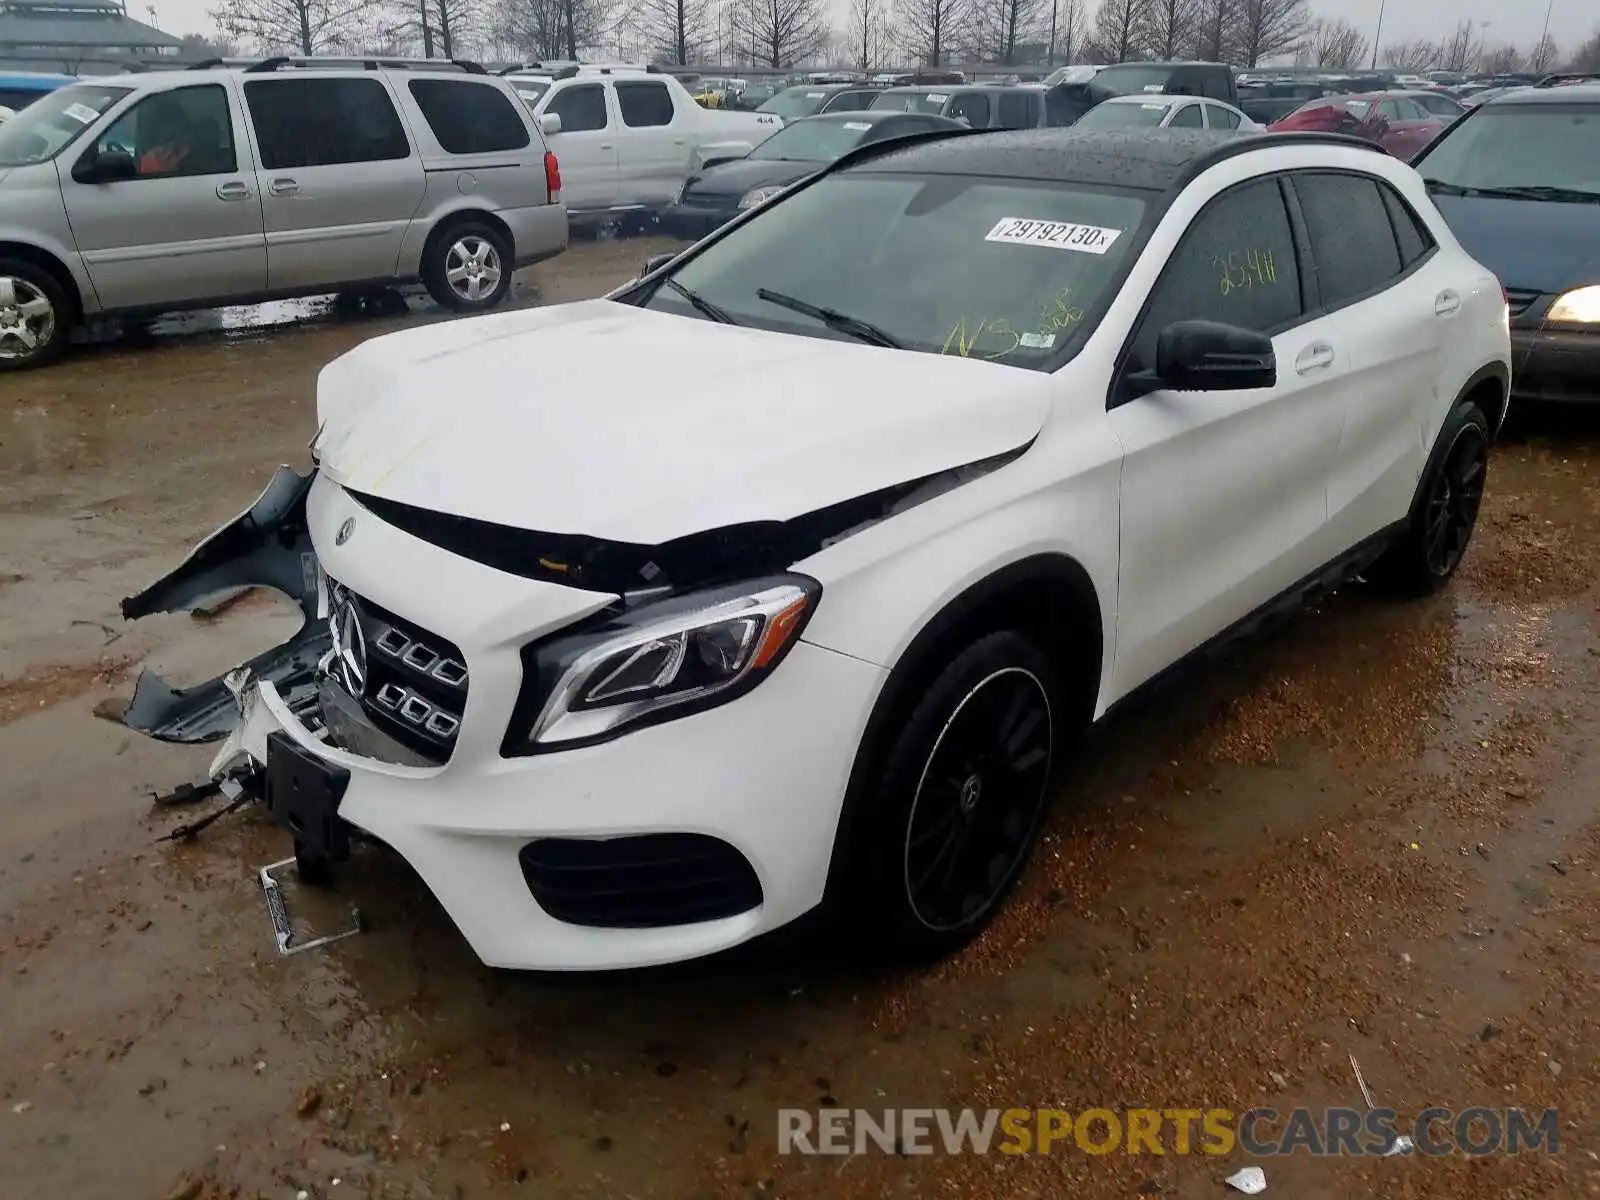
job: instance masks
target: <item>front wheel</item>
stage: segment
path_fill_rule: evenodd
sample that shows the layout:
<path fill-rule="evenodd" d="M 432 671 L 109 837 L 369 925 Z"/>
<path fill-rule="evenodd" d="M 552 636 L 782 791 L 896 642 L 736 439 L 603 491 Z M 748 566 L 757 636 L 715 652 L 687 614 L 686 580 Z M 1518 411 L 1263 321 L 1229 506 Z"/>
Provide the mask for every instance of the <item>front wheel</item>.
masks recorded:
<path fill-rule="evenodd" d="M 65 348 L 71 328 L 71 309 L 59 284 L 49 273 L 30 262 L 0 258 L 0 371 L 17 370 L 40 366 L 58 356 Z"/>
<path fill-rule="evenodd" d="M 470 221 L 449 226 L 430 240 L 422 266 L 423 281 L 433 299 L 442 306 L 461 312 L 477 312 L 492 308 L 503 300 L 511 285 L 512 265 L 511 250 L 502 234 L 484 222 Z"/>
<path fill-rule="evenodd" d="M 925 959 L 949 954 L 974 938 L 994 917 L 1023 870 L 1035 840 L 1047 798 L 1057 739 L 1058 688 L 1050 661 L 1032 641 L 1016 631 L 1001 631 L 980 638 L 958 653 L 913 703 L 857 803 L 863 806 L 847 849 L 845 909 L 838 914 L 857 937 L 866 934 L 873 957 Z"/>
<path fill-rule="evenodd" d="M 1434 453 L 1422 477 L 1404 533 L 1375 565 L 1369 576 L 1376 582 L 1402 595 L 1423 596 L 1441 589 L 1453 576 L 1463 558 L 1474 531 L 1483 496 L 1487 472 L 1490 437 L 1489 419 L 1473 400 L 1459 402 L 1441 429 Z"/>

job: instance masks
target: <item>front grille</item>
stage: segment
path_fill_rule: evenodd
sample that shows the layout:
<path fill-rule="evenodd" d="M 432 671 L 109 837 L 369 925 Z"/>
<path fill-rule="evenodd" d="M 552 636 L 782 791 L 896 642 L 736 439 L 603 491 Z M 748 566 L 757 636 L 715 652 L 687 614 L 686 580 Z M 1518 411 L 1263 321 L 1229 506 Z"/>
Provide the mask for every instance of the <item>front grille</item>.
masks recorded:
<path fill-rule="evenodd" d="M 468 674 L 463 653 L 453 643 L 402 618 L 364 598 L 336 587 L 333 594 L 333 614 L 337 621 L 339 606 L 347 597 L 359 621 L 365 649 L 365 681 L 358 697 L 364 711 L 379 728 L 430 762 L 446 763 L 455 747 L 468 692 Z M 334 663 L 332 676 L 348 690 L 354 690 Z"/>
<path fill-rule="evenodd" d="M 1541 294 L 1538 290 L 1506 288 L 1506 293 L 1510 316 L 1515 317 L 1520 316 L 1528 310 L 1539 298 Z"/>
<path fill-rule="evenodd" d="M 759 906 L 763 893 L 753 867 L 739 851 L 724 841 L 700 834 L 668 833 L 604 839 L 547 838 L 527 843 L 518 855 L 528 889 L 541 908 L 556 920 L 587 927 L 643 929 L 685 925 L 734 916 Z"/>

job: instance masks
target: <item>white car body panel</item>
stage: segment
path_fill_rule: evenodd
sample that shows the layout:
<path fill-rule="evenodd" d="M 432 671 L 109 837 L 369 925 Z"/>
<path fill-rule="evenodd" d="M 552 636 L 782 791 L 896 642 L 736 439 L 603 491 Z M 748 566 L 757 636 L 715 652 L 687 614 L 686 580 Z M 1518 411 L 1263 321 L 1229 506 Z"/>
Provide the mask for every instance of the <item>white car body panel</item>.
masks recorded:
<path fill-rule="evenodd" d="M 847 783 L 876 701 L 910 644 L 961 594 L 1010 565 L 1041 555 L 1074 562 L 1092 589 L 1103 629 L 1094 715 L 1376 533 L 1405 520 L 1432 442 L 1461 390 L 1485 368 L 1509 371 L 1509 330 L 1497 283 L 1456 245 L 1410 167 L 1370 150 L 1289 139 L 1221 160 L 1194 179 L 1163 214 L 1090 338 L 1056 373 L 732 326 L 599 301 L 486 316 L 377 337 L 327 366 L 318 382 L 319 470 L 304 509 L 316 556 L 330 579 L 458 646 L 472 678 L 457 743 L 443 766 L 403 766 L 338 749 L 300 721 L 269 683 L 246 694 L 243 720 L 216 758 L 216 771 L 263 758 L 274 730 L 351 774 L 339 816 L 391 844 L 415 867 L 485 963 L 558 970 L 634 967 L 711 953 L 788 923 L 823 899 Z M 608 607 L 618 596 L 493 569 L 390 526 L 349 492 L 504 525 L 647 545 L 752 521 L 783 520 L 926 476 L 930 493 L 818 547 L 790 567 L 822 584 L 821 601 L 790 656 L 747 696 L 587 747 L 509 758 L 501 750 L 523 680 L 522 648 Z M 1202 394 L 1159 389 L 1107 410 L 1112 376 L 1153 285 L 1204 204 L 1234 184 L 1296 167 L 1369 172 L 1396 186 L 1432 227 L 1440 252 L 1380 296 L 1305 321 L 1274 338 L 1276 388 Z M 665 929 L 592 928 L 555 921 L 531 897 L 517 854 L 531 838 L 607 838 L 666 830 L 713 835 L 740 850 L 760 878 L 762 903 L 736 916 Z M 1435 316 L 1438 295 L 1459 292 L 1460 308 Z"/>

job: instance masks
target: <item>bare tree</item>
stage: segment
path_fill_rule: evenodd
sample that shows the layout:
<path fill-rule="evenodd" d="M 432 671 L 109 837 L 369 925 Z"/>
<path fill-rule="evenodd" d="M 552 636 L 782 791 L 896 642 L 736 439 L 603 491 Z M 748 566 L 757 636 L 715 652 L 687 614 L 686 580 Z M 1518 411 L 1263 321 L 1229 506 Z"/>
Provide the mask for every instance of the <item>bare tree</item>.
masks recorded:
<path fill-rule="evenodd" d="M 1568 65 L 1569 69 L 1576 71 L 1591 71 L 1600 70 L 1600 30 L 1579 46 Z"/>
<path fill-rule="evenodd" d="M 1146 50 L 1157 59 L 1170 60 L 1180 57 L 1194 40 L 1196 23 L 1200 14 L 1197 0 L 1148 0 L 1141 17 L 1138 39 Z"/>
<path fill-rule="evenodd" d="M 1440 69 L 1455 72 L 1464 72 L 1474 67 L 1482 51 L 1482 45 L 1475 23 L 1463 19 L 1438 46 L 1438 64 Z"/>
<path fill-rule="evenodd" d="M 1304 44 L 1308 65 L 1337 70 L 1348 70 L 1359 67 L 1367 59 L 1369 48 L 1367 38 L 1349 21 L 1341 18 L 1313 20 Z"/>
<path fill-rule="evenodd" d="M 1146 16 L 1151 0 L 1102 0 L 1087 44 L 1092 59 L 1107 63 L 1130 61 L 1141 57 L 1145 51 L 1141 38 L 1146 21 Z"/>
<path fill-rule="evenodd" d="M 307 56 L 338 51 L 354 51 L 365 42 L 370 22 L 377 12 L 376 0 L 224 0 L 208 14 L 223 36 L 269 51 L 290 52 Z"/>
<path fill-rule="evenodd" d="M 398 0 L 397 5 L 385 14 L 374 34 L 377 41 L 410 48 L 419 45 L 424 56 L 431 58 L 438 52 L 444 59 L 457 57 L 466 41 L 480 32 L 483 10 L 480 0 Z"/>
<path fill-rule="evenodd" d="M 1195 34 L 1192 52 L 1195 58 L 1210 62 L 1227 62 L 1233 57 L 1233 43 L 1243 0 L 1197 0 L 1197 13 L 1195 23 Z"/>
<path fill-rule="evenodd" d="M 1245 66 L 1255 68 L 1262 60 L 1285 52 L 1296 46 L 1304 36 L 1310 17 L 1307 0 L 1242 0 L 1239 9 L 1237 32 L 1238 41 L 1237 54 Z"/>
<path fill-rule="evenodd" d="M 672 64 L 683 65 L 695 60 L 713 39 L 709 0 L 642 0 L 631 15 L 639 21 L 655 54 Z"/>
<path fill-rule="evenodd" d="M 1522 70 L 1525 62 L 1523 55 L 1514 45 L 1505 44 L 1495 47 L 1485 47 L 1478 58 L 1478 69 L 1483 72 L 1497 74 L 1516 72 Z"/>
<path fill-rule="evenodd" d="M 1083 39 L 1083 28 L 1088 23 L 1083 0 L 1050 0 L 1048 24 L 1047 65 L 1054 66 L 1058 61 L 1072 63 Z"/>
<path fill-rule="evenodd" d="M 596 46 L 605 42 L 614 30 L 612 0 L 502 0 L 490 21 L 483 19 L 476 9 L 468 7 L 482 0 L 430 0 L 435 5 L 461 6 L 473 23 L 488 28 L 496 43 L 533 59 L 576 59 L 580 48 Z M 440 31 L 442 35 L 445 24 L 441 18 Z"/>
<path fill-rule="evenodd" d="M 869 73 L 877 70 L 888 61 L 894 41 L 894 35 L 889 0 L 852 0 L 848 25 L 845 32 L 843 49 L 847 58 L 860 71 Z"/>
<path fill-rule="evenodd" d="M 180 56 L 188 61 L 235 57 L 239 49 L 226 39 L 211 38 L 198 34 L 191 33 L 180 36 L 181 45 Z"/>
<path fill-rule="evenodd" d="M 751 44 L 757 63 L 775 68 L 789 67 L 810 59 L 826 46 L 831 35 L 823 0 L 745 0 L 733 13 L 733 26 L 737 42 Z"/>
<path fill-rule="evenodd" d="M 903 49 L 914 59 L 931 68 L 943 65 L 959 43 L 963 24 L 968 14 L 970 0 L 896 0 L 895 20 L 901 36 Z"/>
<path fill-rule="evenodd" d="M 1426 39 L 1412 39 L 1407 41 L 1389 44 L 1382 49 L 1380 57 L 1384 65 L 1392 69 L 1404 72 L 1414 72 L 1432 67 L 1440 58 L 1439 46 Z"/>
<path fill-rule="evenodd" d="M 1559 58 L 1559 48 L 1553 37 L 1546 33 L 1527 54 L 1527 66 L 1530 71 L 1539 72 L 1550 72 Z"/>
<path fill-rule="evenodd" d="M 1043 19 L 1049 17 L 1042 0 L 973 0 L 970 22 L 972 33 L 968 50 L 978 61 L 1008 65 L 1016 64 L 1019 46 L 1042 35 Z"/>

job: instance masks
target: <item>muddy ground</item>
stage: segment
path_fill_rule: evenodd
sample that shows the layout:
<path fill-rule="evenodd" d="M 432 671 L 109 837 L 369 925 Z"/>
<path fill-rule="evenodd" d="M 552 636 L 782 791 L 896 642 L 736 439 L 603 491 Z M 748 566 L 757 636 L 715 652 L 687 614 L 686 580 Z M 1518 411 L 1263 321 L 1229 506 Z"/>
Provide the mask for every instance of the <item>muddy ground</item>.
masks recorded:
<path fill-rule="evenodd" d="M 1266 1161 L 1271 1196 L 1568 1197 L 1600 1193 L 1600 726 L 1596 564 L 1600 559 L 1600 417 L 1523 413 L 1495 458 L 1483 520 L 1460 579 L 1436 600 L 1401 606 L 1352 588 L 1099 731 L 1064 792 L 1017 902 L 981 942 L 941 968 L 878 975 L 831 964 L 826 947 L 776 947 L 670 972 L 581 980 L 485 971 L 403 865 L 366 851 L 330 900 L 293 892 L 290 903 L 330 928 L 353 901 L 372 928 L 328 951 L 278 958 L 254 870 L 283 853 L 283 839 L 250 814 L 228 819 L 185 846 L 156 840 L 201 810 L 153 807 L 150 794 L 200 776 L 207 754 L 156 746 L 93 714 L 129 692 L 139 663 L 196 680 L 274 641 L 290 619 L 256 601 L 207 623 L 185 616 L 122 624 L 116 603 L 249 503 L 278 462 L 304 463 L 318 366 L 367 335 L 438 315 L 413 299 L 402 316 L 298 305 L 195 316 L 101 338 L 62 364 L 0 385 L 0 1198 L 201 1197 L 1026 1197 L 1219 1196 L 1243 1157 L 1103 1155 L 805 1158 L 776 1153 L 779 1107 L 1228 1107 L 1359 1104 L 1347 1056 L 1356 1054 L 1379 1101 L 1412 1116 L 1429 1105 L 1561 1108 L 1559 1155 Z M 575 299 L 624 280 L 658 243 L 587 244 L 522 276 L 519 302 Z"/>

